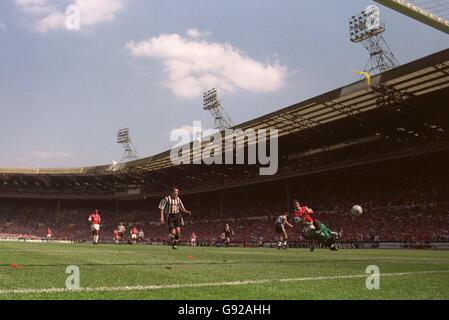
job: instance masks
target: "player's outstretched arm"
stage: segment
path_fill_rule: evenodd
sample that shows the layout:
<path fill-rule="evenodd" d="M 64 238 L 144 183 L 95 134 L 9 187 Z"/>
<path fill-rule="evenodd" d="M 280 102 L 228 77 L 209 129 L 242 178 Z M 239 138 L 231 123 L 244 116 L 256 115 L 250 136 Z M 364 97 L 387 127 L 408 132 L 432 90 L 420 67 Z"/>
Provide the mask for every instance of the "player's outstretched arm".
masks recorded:
<path fill-rule="evenodd" d="M 163 224 L 164 224 L 164 211 L 165 207 L 167 204 L 167 198 L 163 198 L 160 202 L 159 206 L 160 212 L 160 223 Z"/>
<path fill-rule="evenodd" d="M 164 218 L 164 210 L 162 209 L 160 209 L 160 223 L 163 224 L 165 223 Z"/>

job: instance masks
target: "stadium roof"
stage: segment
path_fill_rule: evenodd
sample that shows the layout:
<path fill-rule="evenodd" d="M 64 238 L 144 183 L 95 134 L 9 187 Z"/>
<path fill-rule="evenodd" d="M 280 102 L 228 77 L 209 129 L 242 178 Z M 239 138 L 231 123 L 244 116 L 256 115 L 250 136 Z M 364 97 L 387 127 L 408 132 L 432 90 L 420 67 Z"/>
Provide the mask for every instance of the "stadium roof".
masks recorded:
<path fill-rule="evenodd" d="M 280 137 L 285 136 L 305 130 L 319 130 L 320 126 L 346 118 L 358 119 L 363 113 L 383 107 L 390 100 L 401 99 L 406 100 L 411 97 L 417 97 L 432 93 L 449 87 L 449 48 L 442 51 L 412 62 L 375 76 L 371 78 L 372 86 L 368 86 L 367 81 L 362 80 L 302 102 L 255 119 L 235 126 L 234 129 L 278 129 Z M 149 172 L 174 166 L 170 158 L 170 150 L 154 156 L 126 163 L 117 167 L 110 165 L 74 168 L 0 168 L 0 175 L 56 175 L 82 176 L 89 175 L 108 175 L 116 173 L 139 172 Z"/>

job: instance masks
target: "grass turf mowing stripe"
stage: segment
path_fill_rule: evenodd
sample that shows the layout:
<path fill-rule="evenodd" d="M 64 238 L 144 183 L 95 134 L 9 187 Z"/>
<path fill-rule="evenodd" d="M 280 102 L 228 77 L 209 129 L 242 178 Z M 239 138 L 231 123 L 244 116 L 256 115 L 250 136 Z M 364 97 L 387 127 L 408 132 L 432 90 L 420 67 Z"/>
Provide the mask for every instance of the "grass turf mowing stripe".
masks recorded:
<path fill-rule="evenodd" d="M 290 260 L 268 261 L 259 261 L 255 260 L 251 261 L 234 261 L 212 262 L 176 262 L 177 265 L 197 266 L 198 265 L 227 265 L 250 264 L 280 264 L 284 263 L 291 264 L 298 263 L 302 264 L 307 263 L 333 263 L 356 262 L 389 262 L 390 260 L 357 259 L 356 259 L 341 259 L 337 260 L 326 261 L 322 260 L 311 260 L 307 261 L 301 260 Z M 165 262 L 156 262 L 154 263 L 73 263 L 78 266 L 87 267 L 94 267 L 117 266 L 121 267 L 152 266 L 165 266 L 169 263 Z M 66 262 L 61 264 L 20 264 L 21 267 L 63 267 L 67 266 Z M 0 264 L 0 267 L 10 267 L 10 264 Z"/>
<path fill-rule="evenodd" d="M 279 283 L 288 282 L 318 281 L 361 278 L 365 278 L 369 276 L 369 274 L 359 274 L 357 275 L 325 276 L 296 278 L 278 279 L 246 280 L 242 281 L 221 282 L 181 284 L 163 285 L 149 285 L 129 286 L 107 287 L 99 287 L 95 288 L 91 287 L 86 287 L 78 289 L 55 288 L 39 289 L 24 289 L 0 290 L 0 294 L 27 294 L 54 293 L 99 292 L 128 291 L 136 291 L 157 290 L 166 289 L 189 288 L 214 287 L 219 286 L 233 286 L 252 285 L 272 283 L 281 282 Z M 394 273 L 381 273 L 380 277 L 388 276 L 393 277 L 416 275 L 430 274 L 449 273 L 449 270 L 438 270 L 436 271 L 406 272 Z"/>
<path fill-rule="evenodd" d="M 377 263 L 382 262 L 393 263 L 397 262 L 406 263 L 415 263 L 422 260 L 428 263 L 433 262 L 438 263 L 440 262 L 445 264 L 449 263 L 449 259 L 429 259 L 400 258 L 396 259 L 347 259 L 325 260 L 288 260 L 266 261 L 259 261 L 255 260 L 247 261 L 216 261 L 212 262 L 208 261 L 202 262 L 194 262 L 190 261 L 186 262 L 176 262 L 177 265 L 194 266 L 204 265 L 208 266 L 213 265 L 228 265 L 251 264 L 294 264 L 333 263 L 342 263 L 351 262 L 349 263 L 368 262 Z M 119 267 L 154 266 L 165 266 L 170 263 L 165 262 L 143 263 L 71 263 L 84 267 L 100 267 L 115 266 Z M 57 264 L 17 264 L 21 267 L 63 267 L 67 266 L 67 263 L 61 263 Z M 11 263 L 0 263 L 0 267 L 10 267 Z"/>

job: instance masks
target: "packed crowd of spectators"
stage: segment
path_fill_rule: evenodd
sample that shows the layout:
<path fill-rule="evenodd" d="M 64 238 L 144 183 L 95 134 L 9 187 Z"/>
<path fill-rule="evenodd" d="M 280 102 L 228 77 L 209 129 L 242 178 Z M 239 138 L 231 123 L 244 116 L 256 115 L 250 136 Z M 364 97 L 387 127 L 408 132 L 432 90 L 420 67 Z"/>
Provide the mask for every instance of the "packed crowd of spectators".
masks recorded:
<path fill-rule="evenodd" d="M 447 173 L 411 175 L 390 172 L 384 175 L 375 174 L 342 181 L 339 177 L 328 181 L 319 179 L 304 180 L 291 186 L 290 204 L 295 197 L 303 204 L 314 209 L 314 216 L 335 231 L 343 230 L 343 241 L 449 241 L 449 193 Z M 0 204 L 0 238 L 17 237 L 46 237 L 47 229 L 51 228 L 54 238 L 79 241 L 90 240 L 90 230 L 87 218 L 97 208 L 102 216 L 101 241 L 111 241 L 114 229 L 122 222 L 129 228 L 135 224 L 142 228 L 145 233 L 145 239 L 151 241 L 167 241 L 167 231 L 165 226 L 159 225 L 158 199 L 153 199 L 130 201 L 113 201 L 37 200 L 1 199 Z M 236 242 L 253 242 L 274 241 L 276 237 L 274 226 L 275 217 L 288 209 L 285 194 L 276 189 L 256 188 L 251 192 L 239 191 L 222 199 L 222 203 L 210 194 L 182 197 L 186 206 L 193 211 L 192 217 L 186 216 L 183 232 L 183 240 L 188 240 L 191 232 L 195 232 L 199 241 L 220 242 L 225 222 L 229 223 L 236 233 L 232 240 Z M 354 217 L 349 214 L 351 208 L 355 203 L 363 206 L 364 212 L 361 217 Z M 302 240 L 301 229 L 297 227 L 288 230 L 291 241 Z"/>

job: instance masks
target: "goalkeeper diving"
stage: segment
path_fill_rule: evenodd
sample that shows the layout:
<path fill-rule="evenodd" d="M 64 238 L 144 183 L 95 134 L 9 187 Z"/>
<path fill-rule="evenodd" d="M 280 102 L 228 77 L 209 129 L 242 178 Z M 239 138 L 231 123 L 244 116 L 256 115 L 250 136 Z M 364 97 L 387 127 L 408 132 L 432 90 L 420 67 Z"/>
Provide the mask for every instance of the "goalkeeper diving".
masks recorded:
<path fill-rule="evenodd" d="M 310 216 L 313 214 L 313 210 L 307 207 L 300 205 L 299 201 L 295 200 L 294 203 L 295 210 L 293 214 L 294 220 L 297 225 L 299 225 L 302 230 L 304 238 L 310 242 L 311 246 L 310 250 L 313 251 L 317 242 L 333 251 L 337 251 L 338 250 L 335 244 L 336 241 L 341 238 L 341 232 L 335 232 L 328 228 L 325 224 L 321 223 L 318 219 L 314 219 Z"/>

